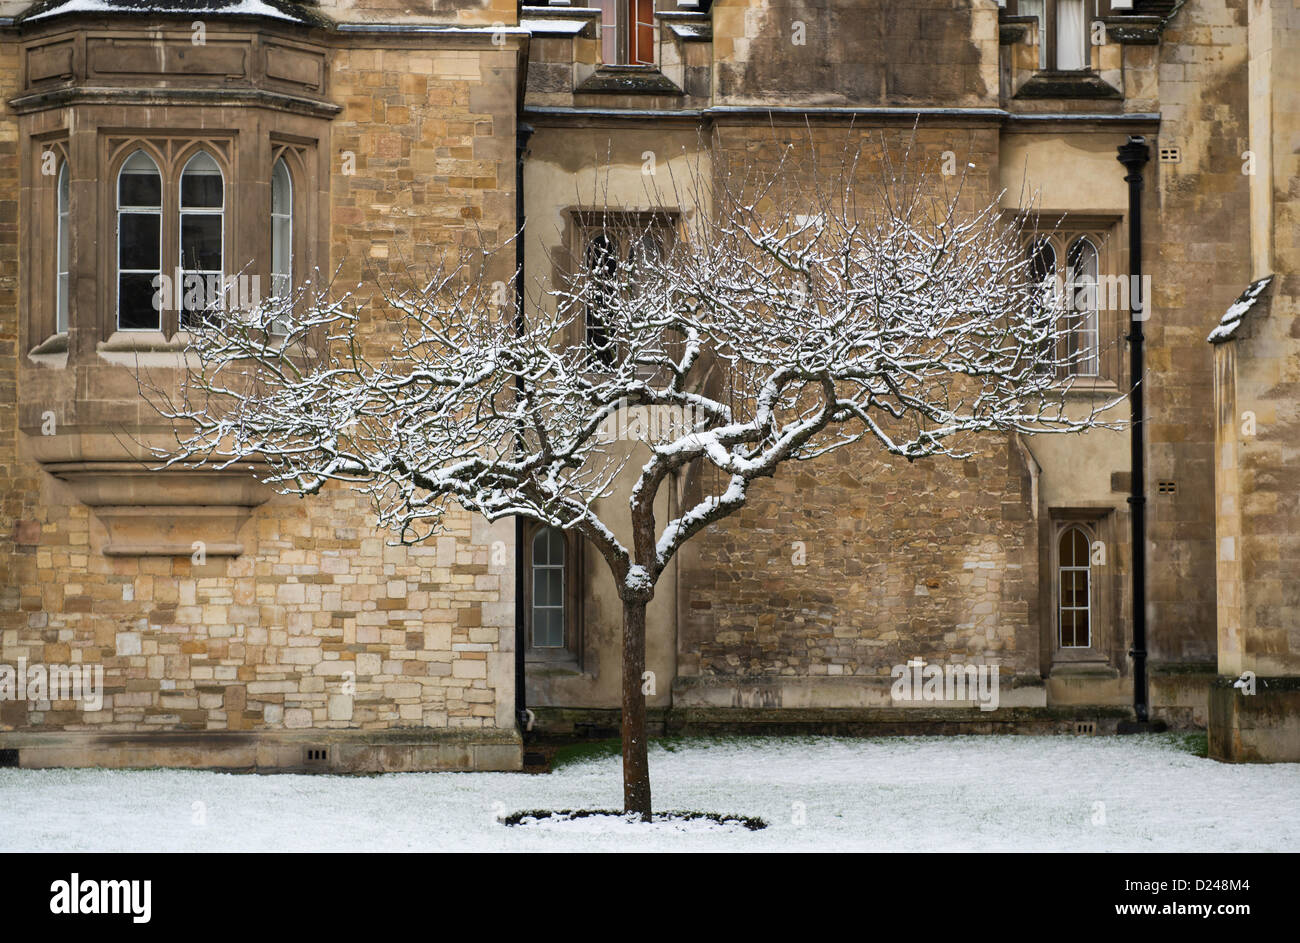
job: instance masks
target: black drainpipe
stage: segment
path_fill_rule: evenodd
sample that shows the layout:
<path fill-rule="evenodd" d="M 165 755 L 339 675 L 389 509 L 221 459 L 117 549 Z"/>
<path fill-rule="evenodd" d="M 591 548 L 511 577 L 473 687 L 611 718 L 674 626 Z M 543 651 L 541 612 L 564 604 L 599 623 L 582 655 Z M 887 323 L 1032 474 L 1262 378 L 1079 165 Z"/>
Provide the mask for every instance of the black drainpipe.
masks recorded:
<path fill-rule="evenodd" d="M 515 516 L 515 554 L 515 709 L 522 734 L 526 730 L 526 681 L 525 658 L 526 642 L 524 550 L 525 522 L 523 517 Z M 515 245 L 515 298 L 516 304 L 515 321 L 517 333 L 521 335 L 525 328 L 525 278 L 524 274 L 525 248 L 523 235 L 525 218 L 524 183 L 524 163 L 528 142 L 534 129 L 521 121 L 517 124 L 516 143 L 516 217 L 517 231 Z M 522 389 L 521 380 L 516 376 L 516 388 Z"/>
<path fill-rule="evenodd" d="M 1133 682 L 1136 725 L 1121 725 L 1146 728 L 1149 718 L 1146 661 L 1146 571 L 1144 433 L 1144 346 L 1143 322 L 1150 308 L 1151 299 L 1139 296 L 1142 267 L 1142 228 L 1141 205 L 1144 166 L 1149 162 L 1150 151 L 1143 136 L 1130 136 L 1125 144 L 1118 147 L 1117 159 L 1126 169 L 1125 181 L 1128 185 L 1128 209 L 1130 277 L 1130 330 L 1128 336 L 1132 389 L 1131 396 L 1131 492 L 1128 498 L 1132 529 L 1133 562 L 1132 567 L 1133 644 L 1130 653 L 1133 659 Z"/>

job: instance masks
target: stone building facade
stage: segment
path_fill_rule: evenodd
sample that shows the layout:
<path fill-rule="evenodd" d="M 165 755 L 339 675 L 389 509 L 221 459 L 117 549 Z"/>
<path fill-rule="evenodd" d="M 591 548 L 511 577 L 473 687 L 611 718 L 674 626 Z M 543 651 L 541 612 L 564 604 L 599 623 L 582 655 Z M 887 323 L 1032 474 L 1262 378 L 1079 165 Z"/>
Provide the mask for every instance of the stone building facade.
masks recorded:
<path fill-rule="evenodd" d="M 357 283 L 485 233 L 500 240 L 523 224 L 524 282 L 547 281 L 584 245 L 593 212 L 662 216 L 680 226 L 708 206 L 653 204 L 644 181 L 648 160 L 661 176 L 732 153 L 764 159 L 791 142 L 831 142 L 853 132 L 910 148 L 920 162 L 963 166 L 971 205 L 997 200 L 1009 214 L 1035 199 L 1045 240 L 1028 247 L 1055 268 L 1089 257 L 1100 275 L 1128 272 L 1129 192 L 1115 149 L 1136 135 L 1148 143 L 1140 238 L 1152 290 L 1146 334 L 1147 645 L 1151 716 L 1180 727 L 1207 726 L 1224 758 L 1296 758 L 1293 520 L 1300 483 L 1287 461 L 1294 448 L 1296 89 L 1300 24 L 1286 0 L 608 0 L 590 7 L 478 2 L 132 3 L 86 13 L 64 0 L 1 3 L 0 262 L 0 664 L 103 666 L 103 704 L 33 697 L 0 700 L 0 749 L 22 766 L 95 764 L 332 769 L 520 768 L 523 725 L 558 735 L 617 726 L 620 600 L 599 558 L 535 525 L 456 517 L 447 534 L 424 546 L 391 547 L 360 500 L 340 487 L 308 501 L 271 494 L 251 470 L 155 472 L 140 463 L 140 444 L 165 432 L 136 385 L 141 365 L 162 385 L 174 381 L 184 311 L 132 312 L 130 277 L 183 264 L 187 237 L 221 218 L 208 252 L 219 269 L 300 283 L 318 270 Z M 1129 433 L 1097 429 L 1082 436 L 988 439 L 969 461 L 888 462 L 865 447 L 785 470 L 757 486 L 748 507 L 695 537 L 661 581 L 647 621 L 652 718 L 665 729 L 951 730 L 1115 728 L 1133 705 Z M 1001 708 L 901 703 L 891 697 L 891 670 L 913 660 L 1000 667 Z M 1125 307 L 1098 312 L 1095 368 L 1077 381 L 1080 405 L 1129 388 Z M 549 568 L 563 571 L 562 632 L 543 631 L 529 588 Z M 1213 345 L 1205 337 L 1248 284 L 1272 275 L 1247 313 Z M 124 264 L 121 232 L 158 226 L 154 255 Z M 659 497 L 671 509 L 716 484 L 687 473 Z M 1230 685 L 1246 669 L 1273 684 L 1253 702 Z M 145 203 L 122 204 L 122 174 L 143 188 Z M 1253 439 L 1231 434 L 1242 410 L 1259 419 Z M 1087 579 L 1083 600 L 1062 600 L 1061 582 Z M 625 500 L 614 495 L 603 509 L 617 527 Z"/>

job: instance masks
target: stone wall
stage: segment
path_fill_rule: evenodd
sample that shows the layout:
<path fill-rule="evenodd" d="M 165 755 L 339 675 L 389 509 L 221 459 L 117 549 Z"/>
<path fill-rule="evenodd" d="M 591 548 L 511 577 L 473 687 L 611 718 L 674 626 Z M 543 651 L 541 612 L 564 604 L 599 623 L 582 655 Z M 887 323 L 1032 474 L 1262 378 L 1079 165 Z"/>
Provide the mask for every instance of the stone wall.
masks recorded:
<path fill-rule="evenodd" d="M 975 454 L 969 460 L 927 459 L 912 463 L 884 456 L 866 442 L 811 462 L 787 465 L 771 480 L 756 482 L 744 509 L 703 531 L 684 551 L 679 660 L 681 675 L 727 684 L 754 679 L 888 679 L 891 667 L 918 656 L 930 661 L 999 664 L 1007 674 L 1037 672 L 1037 529 L 1028 464 L 1024 453 L 1005 437 L 989 436 L 968 444 Z M 913 136 L 909 129 L 858 127 L 871 154 L 883 139 L 897 161 L 906 148 L 914 165 L 937 172 L 944 150 L 959 152 L 961 164 L 974 164 L 961 201 L 966 212 L 993 198 L 997 169 L 997 133 L 987 128 L 925 126 Z M 847 136 L 843 126 L 776 130 L 735 126 L 721 132 L 721 147 L 759 160 L 774 156 L 782 139 L 818 147 L 826 161 L 838 161 Z M 721 486 L 706 474 L 700 484 L 706 494 Z M 856 695 L 845 689 L 841 706 L 853 706 Z M 877 174 L 881 168 L 866 160 L 862 173 Z"/>
<path fill-rule="evenodd" d="M 104 709 L 84 712 L 76 702 L 2 702 L 4 724 L 10 729 L 191 730 L 508 726 L 512 723 L 513 619 L 497 603 L 514 582 L 511 567 L 489 568 L 490 543 L 512 539 L 509 527 L 490 528 L 464 515 L 452 520 L 449 535 L 422 547 L 386 547 L 391 535 L 374 529 L 368 505 L 338 487 L 310 501 L 278 496 L 259 509 L 245 526 L 246 551 L 231 559 L 214 558 L 200 566 L 185 557 L 106 557 L 101 552 L 107 536 L 97 517 L 55 479 L 43 475 L 38 500 L 11 561 L 20 591 L 19 612 L 5 612 L 4 661 L 105 666 Z"/>
<path fill-rule="evenodd" d="M 94 712 L 73 701 L 0 701 L 0 746 L 20 748 L 23 764 L 303 766 L 303 743 L 329 743 L 327 766 L 347 770 L 419 768 L 519 768 L 521 747 L 515 727 L 513 526 L 454 513 L 443 536 L 418 546 L 388 546 L 393 535 L 377 530 L 369 503 L 340 486 L 309 499 L 275 496 L 246 514 L 237 556 L 105 555 L 111 537 L 98 513 L 31 458 L 30 435 L 16 428 L 14 407 L 24 384 L 55 368 L 30 364 L 22 354 L 15 290 L 19 143 L 12 118 L 0 128 L 0 473 L 4 494 L 0 524 L 0 662 L 104 666 L 103 709 Z M 373 289 L 375 275 L 427 263 L 439 249 L 500 239 L 514 228 L 516 47 L 495 44 L 486 35 L 426 40 L 417 45 L 340 38 L 331 53 L 330 97 L 342 107 L 321 147 L 329 218 L 321 233 L 329 271 Z M 128 367 L 92 369 L 121 398 L 135 393 Z M 387 342 L 380 308 L 371 306 L 363 328 L 379 356 Z M 5 98 L 20 74 L 14 42 L 0 46 Z M 131 428 L 93 429 L 73 421 L 57 431 L 68 436 L 132 432 Z M 141 532 L 174 526 L 163 514 Z"/>
<path fill-rule="evenodd" d="M 878 0 L 869 4 L 852 0 L 718 0 L 713 5 L 714 97 L 717 104 L 808 105 L 915 105 L 945 107 L 996 105 L 998 94 L 998 7 L 989 0 Z"/>
<path fill-rule="evenodd" d="M 1213 365 L 1206 334 L 1250 279 L 1249 179 L 1241 172 L 1247 134 L 1246 37 L 1245 3 L 1238 0 L 1209 0 L 1184 5 L 1164 32 L 1158 81 L 1162 120 L 1156 145 L 1180 147 L 1180 163 L 1160 163 L 1154 150 L 1146 172 L 1144 264 L 1151 276 L 1155 304 L 1145 327 L 1149 384 L 1146 394 L 1148 475 L 1148 625 L 1151 661 L 1213 663 L 1216 657 L 1215 608 Z M 1175 481 L 1176 494 L 1159 494 L 1155 484 L 1163 479 Z"/>

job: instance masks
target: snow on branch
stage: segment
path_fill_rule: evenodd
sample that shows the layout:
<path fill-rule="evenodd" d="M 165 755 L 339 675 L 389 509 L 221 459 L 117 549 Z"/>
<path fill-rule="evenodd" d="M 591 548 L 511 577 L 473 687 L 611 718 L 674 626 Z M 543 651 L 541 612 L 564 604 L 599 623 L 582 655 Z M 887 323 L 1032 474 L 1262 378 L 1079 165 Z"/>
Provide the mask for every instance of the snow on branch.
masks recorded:
<path fill-rule="evenodd" d="M 766 163 L 735 157 L 713 141 L 710 161 L 648 178 L 645 212 L 628 213 L 606 198 L 603 211 L 579 219 L 587 238 L 557 279 L 528 286 L 524 317 L 509 286 L 513 242 L 464 250 L 424 272 L 378 278 L 375 304 L 329 292 L 214 320 L 191 338 L 189 371 L 177 395 L 151 397 L 176 430 L 176 441 L 154 453 L 166 463 L 266 462 L 271 483 L 288 493 L 311 493 L 337 480 L 370 496 L 380 520 L 406 542 L 429 537 L 453 504 L 494 520 L 514 514 L 578 531 L 602 552 L 626 597 L 648 599 L 661 572 L 685 540 L 743 505 L 751 483 L 790 461 L 810 460 L 864 439 L 899 459 L 967 455 L 984 435 L 1076 432 L 1107 424 L 1100 415 L 1116 401 L 1085 403 L 1067 396 L 1087 352 L 1071 343 L 1069 302 L 1036 280 L 1024 244 L 1033 217 L 1004 218 L 996 197 L 982 207 L 906 153 L 900 158 L 858 136 L 837 151 L 792 138 Z M 728 484 L 658 527 L 653 504 L 665 482 L 685 467 L 716 470 Z M 666 410 L 683 420 L 638 430 L 638 448 L 616 433 L 629 410 Z M 632 537 L 627 545 L 597 508 L 616 494 L 630 494 Z"/>

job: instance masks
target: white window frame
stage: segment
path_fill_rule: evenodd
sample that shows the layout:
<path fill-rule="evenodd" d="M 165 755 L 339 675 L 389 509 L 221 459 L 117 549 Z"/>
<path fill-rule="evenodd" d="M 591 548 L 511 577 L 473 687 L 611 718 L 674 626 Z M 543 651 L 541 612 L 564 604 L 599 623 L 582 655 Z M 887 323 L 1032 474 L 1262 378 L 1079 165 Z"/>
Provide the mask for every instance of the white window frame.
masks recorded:
<path fill-rule="evenodd" d="M 114 272 L 116 304 L 115 319 L 115 330 L 127 332 L 157 332 L 163 329 L 163 307 L 155 307 L 156 324 L 151 327 L 123 327 L 121 318 L 122 310 L 121 276 L 126 275 L 161 275 L 164 262 L 163 244 L 164 232 L 163 204 L 164 200 L 164 181 L 162 170 L 157 161 L 143 147 L 131 152 L 121 164 L 114 186 L 116 212 L 115 223 L 115 268 Z M 124 215 L 155 215 L 158 220 L 158 267 L 154 269 L 123 269 L 122 264 L 122 219 Z M 150 162 L 159 180 L 159 201 L 156 206 L 132 205 L 121 204 L 121 189 L 122 177 L 127 173 L 127 167 L 138 155 L 142 156 Z"/>
<path fill-rule="evenodd" d="M 562 530 L 551 526 L 544 526 L 537 529 L 531 537 L 530 556 L 530 577 L 532 590 L 530 600 L 530 647 L 535 649 L 562 650 L 566 648 L 568 621 L 568 588 L 565 570 L 568 564 L 568 543 Z M 558 571 L 560 580 L 560 601 L 558 605 L 538 603 L 537 576 L 540 571 Z M 538 624 L 537 615 L 539 611 L 558 611 L 560 616 L 560 640 L 558 644 L 539 644 L 537 633 Z M 558 564 L 550 559 L 550 542 L 553 534 L 558 535 L 562 558 Z M 548 543 L 548 558 L 546 563 L 537 563 L 537 542 L 544 538 Z"/>
<path fill-rule="evenodd" d="M 60 335 L 69 331 L 70 291 L 70 177 L 69 162 L 65 159 L 61 163 L 56 186 L 57 198 L 57 260 L 56 264 L 55 333 Z"/>
<path fill-rule="evenodd" d="M 183 299 L 187 292 L 185 287 L 189 275 L 202 276 L 206 298 L 206 286 L 210 284 L 210 278 L 216 275 L 219 295 L 217 299 L 207 298 L 208 305 L 216 304 L 220 308 L 225 302 L 224 264 L 226 259 L 226 224 L 225 211 L 227 202 L 228 184 L 219 161 L 204 148 L 200 148 L 186 160 L 176 180 L 177 206 L 176 238 L 177 242 L 177 270 L 181 283 L 177 290 Z M 220 219 L 220 258 L 217 270 L 203 269 L 189 269 L 185 267 L 184 244 L 184 221 L 188 215 L 201 216 L 217 215 Z M 183 194 L 185 175 L 192 172 L 190 166 L 201 156 L 207 157 L 216 168 L 216 175 L 221 179 L 221 205 L 217 207 L 185 207 Z M 177 313 L 179 331 L 193 330 L 198 325 L 185 323 L 186 313 L 183 306 Z M 204 175 L 211 175 L 211 171 L 192 171 Z"/>
<path fill-rule="evenodd" d="M 292 297 L 293 287 L 294 247 L 293 214 L 294 187 L 292 173 L 284 156 L 279 156 L 273 165 L 271 177 L 271 225 L 270 296 L 273 300 L 281 302 L 287 301 Z M 286 191 L 282 202 L 285 209 L 282 213 L 276 211 L 276 187 L 282 173 Z M 288 241 L 283 253 L 279 252 L 280 222 L 285 223 L 283 238 Z M 276 320 L 272 326 L 274 333 L 286 333 L 287 327 L 283 321 Z M 285 271 L 277 271 L 277 264 L 282 254 L 286 262 Z"/>
<path fill-rule="evenodd" d="M 1091 554 L 1093 539 L 1087 530 L 1079 524 L 1073 523 L 1062 528 L 1055 540 L 1057 589 L 1056 610 L 1056 641 L 1058 649 L 1065 651 L 1080 651 L 1092 649 L 1094 636 L 1094 616 Z M 1068 612 L 1084 612 L 1087 617 L 1087 644 L 1064 645 L 1063 628 L 1064 614 Z M 1075 533 L 1082 535 L 1085 542 L 1085 565 L 1066 565 L 1061 554 L 1062 545 L 1066 537 Z M 1085 582 L 1085 606 L 1066 605 L 1065 573 L 1083 573 Z"/>

